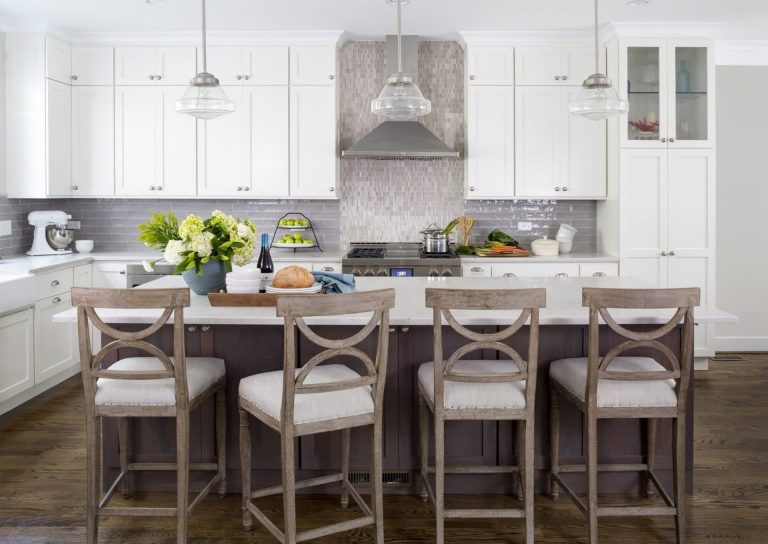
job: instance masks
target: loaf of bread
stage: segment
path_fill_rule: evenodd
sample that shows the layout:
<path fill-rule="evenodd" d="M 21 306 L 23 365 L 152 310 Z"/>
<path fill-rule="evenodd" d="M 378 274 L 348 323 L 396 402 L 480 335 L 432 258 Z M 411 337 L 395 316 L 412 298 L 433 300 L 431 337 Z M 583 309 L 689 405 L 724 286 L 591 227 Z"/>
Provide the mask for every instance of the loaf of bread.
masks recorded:
<path fill-rule="evenodd" d="M 314 277 L 310 271 L 300 266 L 290 266 L 281 270 L 275 274 L 272 284 L 274 288 L 283 288 L 294 289 L 311 287 L 314 283 Z"/>

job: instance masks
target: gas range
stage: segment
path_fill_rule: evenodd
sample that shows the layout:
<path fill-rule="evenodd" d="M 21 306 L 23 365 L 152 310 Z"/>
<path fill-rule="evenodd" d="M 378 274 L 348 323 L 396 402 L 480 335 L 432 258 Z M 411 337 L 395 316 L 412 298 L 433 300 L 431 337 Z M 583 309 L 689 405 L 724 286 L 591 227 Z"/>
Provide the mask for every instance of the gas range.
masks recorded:
<path fill-rule="evenodd" d="M 453 252 L 439 254 L 425 253 L 421 243 L 351 243 L 349 251 L 342 261 L 342 271 L 357 276 L 406 277 L 443 277 L 460 276 L 462 271 L 460 258 Z"/>

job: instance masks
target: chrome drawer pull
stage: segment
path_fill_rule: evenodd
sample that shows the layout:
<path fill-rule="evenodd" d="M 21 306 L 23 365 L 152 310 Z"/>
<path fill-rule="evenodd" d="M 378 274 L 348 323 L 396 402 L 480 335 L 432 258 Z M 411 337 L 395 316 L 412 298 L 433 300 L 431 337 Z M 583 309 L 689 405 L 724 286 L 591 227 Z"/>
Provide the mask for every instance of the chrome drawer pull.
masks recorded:
<path fill-rule="evenodd" d="M 55 287 L 59 285 L 61 285 L 60 284 L 59 280 L 55 280 L 51 281 L 51 287 Z"/>
<path fill-rule="evenodd" d="M 469 270 L 472 272 L 483 272 L 483 268 L 479 267 L 473 267 Z"/>
<path fill-rule="evenodd" d="M 516 276 L 516 274 L 512 273 L 507 273 L 503 274 L 503 277 L 511 278 L 515 278 Z"/>
<path fill-rule="evenodd" d="M 55 297 L 52 299 L 52 303 L 55 304 L 57 304 L 62 302 L 62 299 L 59 297 Z"/>

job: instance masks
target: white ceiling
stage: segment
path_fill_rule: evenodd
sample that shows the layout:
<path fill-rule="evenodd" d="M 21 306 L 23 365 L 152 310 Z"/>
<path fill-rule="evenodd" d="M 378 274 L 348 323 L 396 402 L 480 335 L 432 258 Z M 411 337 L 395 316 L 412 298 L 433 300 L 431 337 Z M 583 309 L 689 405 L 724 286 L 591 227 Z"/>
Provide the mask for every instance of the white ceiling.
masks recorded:
<path fill-rule="evenodd" d="M 450 36 L 460 30 L 472 31 L 585 30 L 592 25 L 592 0 L 412 0 L 406 10 L 404 32 L 429 37 Z M 394 8 L 381 0 L 208 0 L 209 30 L 217 31 L 345 30 L 355 37 L 379 37 L 394 31 Z M 44 23 L 67 30 L 89 32 L 198 30 L 200 23 L 199 0 L 167 0 L 164 5 L 151 6 L 144 0 L 0 0 L 0 17 L 7 22 Z M 630 7 L 625 0 L 601 0 L 601 22 L 720 22 L 724 24 L 716 38 L 730 40 L 768 40 L 768 0 L 650 0 L 650 6 Z"/>

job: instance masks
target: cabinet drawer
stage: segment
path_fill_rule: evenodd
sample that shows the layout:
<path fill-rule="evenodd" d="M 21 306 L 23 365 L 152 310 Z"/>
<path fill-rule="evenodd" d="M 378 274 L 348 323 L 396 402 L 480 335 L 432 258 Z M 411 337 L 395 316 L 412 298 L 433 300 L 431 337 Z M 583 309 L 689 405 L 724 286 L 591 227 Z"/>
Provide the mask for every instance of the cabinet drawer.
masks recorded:
<path fill-rule="evenodd" d="M 313 271 L 324 272 L 341 273 L 341 262 L 325 262 L 323 263 L 313 263 L 312 268 Z"/>
<path fill-rule="evenodd" d="M 561 274 L 569 277 L 579 277 L 579 264 L 575 263 L 520 263 L 518 264 L 494 264 L 492 267 L 492 275 L 495 277 L 559 277 Z"/>
<path fill-rule="evenodd" d="M 36 297 L 38 300 L 60 294 L 64 293 L 68 293 L 73 285 L 73 269 L 69 269 L 61 270 L 43 274 L 36 276 Z"/>
<path fill-rule="evenodd" d="M 619 267 L 618 263 L 582 263 L 580 266 L 580 275 L 583 277 L 614 277 L 619 275 Z"/>
<path fill-rule="evenodd" d="M 490 277 L 492 274 L 491 267 L 490 265 L 468 264 L 464 264 L 462 272 L 464 277 Z"/>

